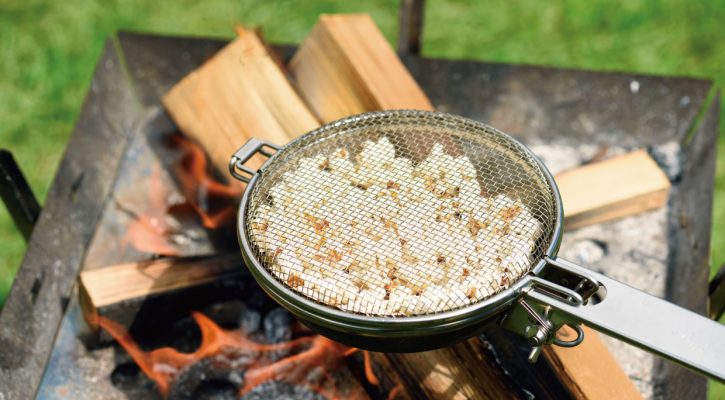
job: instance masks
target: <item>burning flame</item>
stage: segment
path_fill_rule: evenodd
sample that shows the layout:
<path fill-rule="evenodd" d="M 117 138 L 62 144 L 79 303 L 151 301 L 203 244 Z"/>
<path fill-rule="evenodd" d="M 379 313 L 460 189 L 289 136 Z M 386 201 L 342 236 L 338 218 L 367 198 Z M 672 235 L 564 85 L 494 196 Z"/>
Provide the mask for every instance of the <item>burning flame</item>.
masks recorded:
<path fill-rule="evenodd" d="M 235 212 L 235 205 L 242 191 L 242 185 L 235 181 L 227 184 L 215 180 L 209 172 L 208 162 L 202 147 L 180 135 L 172 135 L 171 140 L 172 144 L 181 151 L 182 155 L 176 169 L 176 175 L 189 205 L 194 209 L 201 219 L 203 224 L 206 228 L 215 229 L 232 220 Z"/>
<path fill-rule="evenodd" d="M 168 189 L 164 186 L 160 168 L 154 168 L 150 176 L 149 184 L 147 209 L 142 213 L 136 213 L 126 210 L 134 218 L 128 225 L 126 234 L 122 242 L 125 245 L 130 243 L 139 251 L 170 256 L 179 255 L 179 251 L 170 240 L 172 234 L 174 230 L 171 225 L 167 211 Z"/>
<path fill-rule="evenodd" d="M 242 190 L 241 184 L 235 181 L 228 184 L 220 182 L 214 178 L 204 151 L 195 143 L 178 134 L 170 135 L 170 147 L 180 153 L 174 172 L 186 201 L 181 204 L 168 204 L 169 190 L 165 185 L 158 168 L 154 169 L 148 181 L 148 209 L 141 214 L 134 214 L 134 218 L 128 227 L 124 242 L 143 252 L 168 256 L 179 255 L 180 252 L 173 240 L 176 231 L 173 221 L 173 217 L 190 210 L 199 218 L 206 229 L 216 229 L 234 221 L 235 206 Z"/>
<path fill-rule="evenodd" d="M 129 224 L 124 242 L 132 244 L 137 250 L 154 254 L 158 254 L 166 256 L 175 256 L 180 254 L 179 250 L 168 240 L 168 227 L 163 224 L 160 219 L 145 215 L 141 215 Z"/>
<path fill-rule="evenodd" d="M 240 397 L 268 380 L 278 380 L 297 385 L 302 385 L 330 399 L 361 399 L 369 397 L 360 384 L 341 385 L 334 375 L 339 368 L 343 359 L 359 350 L 330 340 L 320 335 L 304 336 L 280 344 L 263 344 L 252 340 L 242 331 L 225 331 L 203 314 L 195 312 L 192 316 L 200 328 L 202 339 L 200 347 L 194 353 L 182 353 L 170 347 L 162 348 L 147 352 L 141 349 L 120 323 L 99 316 L 99 325 L 118 341 L 138 365 L 143 372 L 156 383 L 162 395 L 167 395 L 174 380 L 192 364 L 211 357 L 217 362 L 221 362 L 244 371 L 244 383 L 239 392 Z M 365 374 L 371 384 L 378 385 L 380 380 L 374 375 L 369 353 L 364 352 Z M 400 393 L 402 386 L 397 386 L 390 393 L 388 398 L 393 399 Z M 284 350 L 289 351 L 291 355 L 278 360 L 274 356 Z"/>

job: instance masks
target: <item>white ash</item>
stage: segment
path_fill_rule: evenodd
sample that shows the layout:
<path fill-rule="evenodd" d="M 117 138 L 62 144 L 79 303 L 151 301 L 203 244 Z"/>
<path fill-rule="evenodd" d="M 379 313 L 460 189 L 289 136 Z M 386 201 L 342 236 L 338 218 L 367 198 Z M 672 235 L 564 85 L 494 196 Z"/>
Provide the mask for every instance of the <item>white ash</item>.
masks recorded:
<path fill-rule="evenodd" d="M 666 229 L 666 208 L 656 210 L 643 213 L 616 221 L 594 225 L 565 233 L 561 248 L 560 255 L 610 277 L 628 284 L 655 296 L 664 297 L 664 280 L 666 273 L 667 244 Z M 581 254 L 582 244 L 593 240 L 599 243 L 594 253 L 602 251 L 602 244 L 606 244 L 606 253 L 598 257 L 594 257 L 595 262 L 587 263 L 592 254 L 591 248 L 586 254 Z"/>
<path fill-rule="evenodd" d="M 662 144 L 656 145 L 651 147 L 649 153 L 665 173 L 670 181 L 678 181 L 682 173 L 682 154 L 680 144 L 676 140 Z"/>
<path fill-rule="evenodd" d="M 590 266 L 595 265 L 608 253 L 608 247 L 606 243 L 597 240 L 585 239 L 574 243 L 566 249 L 567 256 L 570 260 L 580 265 L 586 265 Z"/>
<path fill-rule="evenodd" d="M 286 173 L 283 180 L 271 188 L 272 205 L 259 205 L 252 217 L 252 238 L 265 257 L 267 266 L 274 275 L 294 290 L 314 300 L 348 311 L 371 315 L 418 315 L 449 310 L 480 301 L 504 289 L 528 272 L 535 243 L 541 233 L 541 224 L 520 201 L 500 194 L 483 198 L 474 167 L 466 157 L 456 157 L 446 154 L 442 145 L 435 144 L 427 158 L 415 166 L 410 159 L 395 156 L 395 148 L 386 137 L 376 143 L 368 141 L 353 161 L 347 149 L 337 149 L 334 153 L 301 159 L 296 170 Z"/>
<path fill-rule="evenodd" d="M 663 297 L 665 292 L 668 250 L 667 241 L 667 209 L 663 208 L 614 221 L 565 232 L 559 255 L 563 258 L 594 270 L 655 296 Z M 648 399 L 658 398 L 663 377 L 656 367 L 658 361 L 656 356 L 613 338 L 600 334 L 604 342 L 643 396 Z M 551 146 L 537 145 L 535 152 L 544 160 L 548 167 L 550 162 L 555 168 L 570 169 L 572 159 L 588 161 L 593 153 L 593 146 L 571 146 L 555 145 Z M 613 149 L 618 153 L 625 149 Z M 575 156 L 580 150 L 583 155 Z"/>
<path fill-rule="evenodd" d="M 627 149 L 616 146 L 606 146 L 590 144 L 574 147 L 565 144 L 539 143 L 528 144 L 528 146 L 543 162 L 551 173 L 555 175 L 570 169 L 576 168 L 597 158 L 608 158 L 626 153 Z"/>

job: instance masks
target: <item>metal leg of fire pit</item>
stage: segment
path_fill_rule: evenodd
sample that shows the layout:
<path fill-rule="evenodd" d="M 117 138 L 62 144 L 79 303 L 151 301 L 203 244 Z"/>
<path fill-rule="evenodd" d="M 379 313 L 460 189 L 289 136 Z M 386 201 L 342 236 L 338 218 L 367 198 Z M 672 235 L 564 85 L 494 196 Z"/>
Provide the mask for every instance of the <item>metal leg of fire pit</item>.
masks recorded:
<path fill-rule="evenodd" d="M 36 221 L 41 210 L 37 200 L 12 155 L 8 150 L 0 149 L 0 196 L 4 202 L 15 224 L 20 231 L 26 241 L 29 239 Z"/>
<path fill-rule="evenodd" d="M 721 318 L 725 312 L 725 264 L 723 264 L 714 278 L 710 281 L 709 288 L 709 317 L 712 319 L 717 320 Z"/>
<path fill-rule="evenodd" d="M 398 51 L 403 54 L 412 54 L 416 55 L 420 53 L 421 36 L 423 23 L 424 0 L 401 0 L 399 12 L 399 24 Z"/>

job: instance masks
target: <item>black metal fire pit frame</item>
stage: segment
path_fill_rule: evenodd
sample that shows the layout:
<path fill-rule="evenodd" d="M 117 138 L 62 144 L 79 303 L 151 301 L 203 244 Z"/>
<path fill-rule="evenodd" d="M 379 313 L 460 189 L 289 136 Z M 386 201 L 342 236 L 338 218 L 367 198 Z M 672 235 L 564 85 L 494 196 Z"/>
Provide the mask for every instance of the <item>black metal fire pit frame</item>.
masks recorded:
<path fill-rule="evenodd" d="M 645 147 L 669 143 L 679 144 L 679 172 L 674 178 L 668 206 L 668 270 L 666 299 L 703 314 L 706 310 L 712 201 L 719 102 L 711 81 L 602 72 L 594 72 L 477 62 L 429 59 L 410 53 L 402 55 L 403 61 L 439 110 L 455 113 L 495 125 L 522 140 L 565 140 L 571 144 L 610 144 Z M 37 390 L 49 358 L 88 245 L 112 187 L 129 138 L 148 128 L 148 114 L 161 111 L 161 94 L 223 46 L 225 41 L 166 37 L 122 33 L 107 42 L 76 125 L 29 243 L 27 252 L 0 317 L 0 399 L 33 398 Z M 665 397 L 705 398 L 706 380 L 674 365 L 662 363 L 667 378 L 663 393 Z M 526 369 L 526 352 L 502 346 L 500 354 Z M 407 39 L 406 49 L 416 50 L 418 44 L 416 32 Z M 486 336 L 494 344 L 507 341 L 501 332 Z M 286 59 L 292 53 L 293 47 L 276 47 Z M 638 82 L 638 91 L 629 90 L 632 81 Z"/>

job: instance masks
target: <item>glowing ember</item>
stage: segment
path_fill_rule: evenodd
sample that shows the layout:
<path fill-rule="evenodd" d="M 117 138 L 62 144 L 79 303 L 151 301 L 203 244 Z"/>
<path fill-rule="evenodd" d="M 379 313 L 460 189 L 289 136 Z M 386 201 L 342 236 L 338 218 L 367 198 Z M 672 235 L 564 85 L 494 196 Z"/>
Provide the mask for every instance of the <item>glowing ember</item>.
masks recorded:
<path fill-rule="evenodd" d="M 200 329 L 202 338 L 200 347 L 194 353 L 182 353 L 170 347 L 162 348 L 147 352 L 142 350 L 122 326 L 106 318 L 99 317 L 99 325 L 118 341 L 148 377 L 155 381 L 162 395 L 167 395 L 176 378 L 193 365 L 203 360 L 232 369 L 243 371 L 243 382 L 238 395 L 243 396 L 267 381 L 280 381 L 302 386 L 329 399 L 363 399 L 369 397 L 362 386 L 343 368 L 343 359 L 358 350 L 327 339 L 321 335 L 303 336 L 280 344 L 263 344 L 252 340 L 241 330 L 225 331 L 201 313 L 191 313 Z M 378 385 L 378 379 L 374 375 L 369 355 L 365 352 L 365 375 L 371 384 Z M 391 399 L 397 396 L 402 388 L 397 387 L 388 395 Z M 290 354 L 278 360 L 279 354 Z"/>

